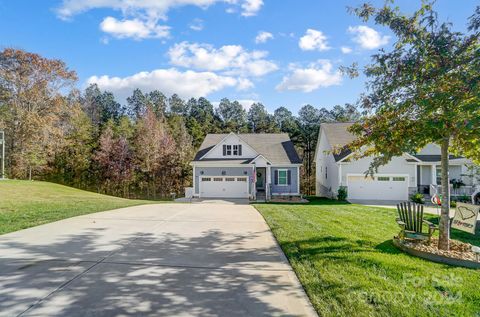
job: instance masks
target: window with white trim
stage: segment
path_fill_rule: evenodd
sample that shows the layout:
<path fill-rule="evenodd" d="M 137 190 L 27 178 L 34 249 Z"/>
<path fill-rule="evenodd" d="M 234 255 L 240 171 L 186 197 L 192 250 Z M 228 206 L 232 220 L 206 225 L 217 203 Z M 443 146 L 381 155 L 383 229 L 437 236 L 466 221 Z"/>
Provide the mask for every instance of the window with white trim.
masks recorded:
<path fill-rule="evenodd" d="M 407 179 L 404 177 L 393 177 L 392 180 L 395 181 L 404 181 Z"/>
<path fill-rule="evenodd" d="M 241 144 L 237 144 L 231 145 L 224 144 L 223 147 L 223 156 L 242 156 L 242 146 Z"/>
<path fill-rule="evenodd" d="M 285 169 L 281 169 L 283 170 L 278 170 L 278 185 L 283 186 L 289 185 L 288 184 L 288 171 Z"/>
<path fill-rule="evenodd" d="M 378 178 L 377 176 L 377 181 L 390 181 L 390 177 L 380 176 Z"/>

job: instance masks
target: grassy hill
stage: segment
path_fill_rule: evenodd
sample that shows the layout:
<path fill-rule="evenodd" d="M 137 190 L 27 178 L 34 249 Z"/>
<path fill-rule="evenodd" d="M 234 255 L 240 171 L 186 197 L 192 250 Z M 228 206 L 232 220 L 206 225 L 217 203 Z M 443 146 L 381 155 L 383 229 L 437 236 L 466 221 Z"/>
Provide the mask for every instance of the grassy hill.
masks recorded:
<path fill-rule="evenodd" d="M 0 182 L 0 234 L 11 232 L 54 221 L 79 215 L 125 207 L 150 203 L 151 201 L 125 199 L 116 197 L 98 194 L 48 182 L 33 181 L 5 180 Z"/>

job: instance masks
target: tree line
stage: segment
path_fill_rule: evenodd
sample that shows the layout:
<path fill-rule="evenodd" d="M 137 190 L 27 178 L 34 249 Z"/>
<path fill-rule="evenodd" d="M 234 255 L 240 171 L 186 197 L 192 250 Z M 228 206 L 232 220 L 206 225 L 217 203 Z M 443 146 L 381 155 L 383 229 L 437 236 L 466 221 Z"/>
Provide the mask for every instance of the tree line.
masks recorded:
<path fill-rule="evenodd" d="M 184 187 L 191 185 L 192 172 L 189 164 L 207 133 L 288 133 L 304 162 L 301 178 L 302 193 L 313 194 L 315 188 L 313 159 L 319 126 L 322 122 L 345 121 L 355 121 L 361 116 L 352 104 L 337 105 L 329 109 L 303 105 L 296 116 L 286 107 L 280 107 L 270 114 L 262 103 L 253 103 L 247 111 L 239 102 L 223 98 L 216 107 L 205 97 L 184 99 L 175 94 L 169 97 L 157 90 L 145 92 L 135 88 L 124 104 L 118 102 L 113 93 L 102 90 L 94 83 L 82 91 L 76 88 L 77 74 L 63 62 L 21 50 L 8 48 L 0 52 L 0 128 L 6 131 L 6 158 L 7 174 L 9 178 L 47 180 L 80 188 L 124 197 L 157 199 L 167 197 L 172 193 L 181 194 Z"/>

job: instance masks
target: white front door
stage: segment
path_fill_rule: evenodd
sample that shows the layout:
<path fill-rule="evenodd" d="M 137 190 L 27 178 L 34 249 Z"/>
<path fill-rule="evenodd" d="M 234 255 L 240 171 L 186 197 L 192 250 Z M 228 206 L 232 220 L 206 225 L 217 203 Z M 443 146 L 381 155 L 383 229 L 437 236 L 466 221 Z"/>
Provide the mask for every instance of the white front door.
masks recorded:
<path fill-rule="evenodd" d="M 249 198 L 248 187 L 248 177 L 246 176 L 241 177 L 233 176 L 200 176 L 200 198 Z"/>
<path fill-rule="evenodd" d="M 362 175 L 348 176 L 347 181 L 348 199 L 371 200 L 408 200 L 408 175 L 382 175 L 380 174 L 373 177 L 366 177 Z"/>

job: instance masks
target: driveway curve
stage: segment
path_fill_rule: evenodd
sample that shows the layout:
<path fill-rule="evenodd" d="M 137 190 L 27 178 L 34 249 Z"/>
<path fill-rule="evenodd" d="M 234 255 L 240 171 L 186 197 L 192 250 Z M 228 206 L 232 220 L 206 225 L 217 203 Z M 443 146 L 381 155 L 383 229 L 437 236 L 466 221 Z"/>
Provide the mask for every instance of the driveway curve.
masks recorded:
<path fill-rule="evenodd" d="M 252 206 L 212 203 L 196 204 L 162 204 L 131 207 L 76 217 L 0 236 L 0 316 L 245 316 L 317 316 L 294 273 L 262 217 Z"/>

